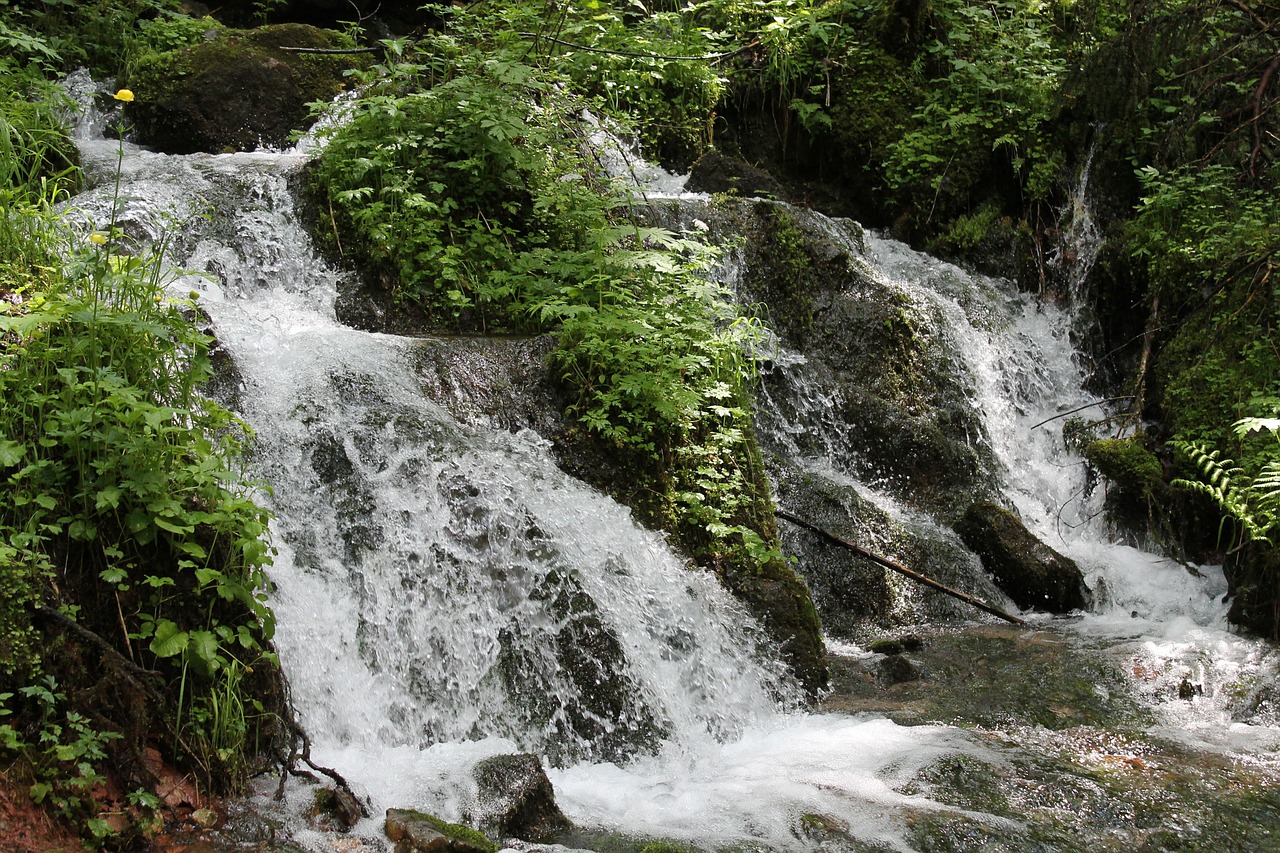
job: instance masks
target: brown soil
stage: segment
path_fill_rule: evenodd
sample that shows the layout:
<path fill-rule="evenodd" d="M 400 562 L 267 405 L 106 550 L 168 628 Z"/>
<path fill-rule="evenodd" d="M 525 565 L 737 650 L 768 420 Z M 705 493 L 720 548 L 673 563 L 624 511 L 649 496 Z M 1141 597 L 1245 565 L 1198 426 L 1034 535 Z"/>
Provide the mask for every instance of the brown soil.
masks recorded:
<path fill-rule="evenodd" d="M 53 821 L 45 811 L 33 803 L 27 793 L 27 784 L 10 770 L 0 773 L 0 849 L 12 853 L 84 853 L 78 838 L 64 827 Z"/>

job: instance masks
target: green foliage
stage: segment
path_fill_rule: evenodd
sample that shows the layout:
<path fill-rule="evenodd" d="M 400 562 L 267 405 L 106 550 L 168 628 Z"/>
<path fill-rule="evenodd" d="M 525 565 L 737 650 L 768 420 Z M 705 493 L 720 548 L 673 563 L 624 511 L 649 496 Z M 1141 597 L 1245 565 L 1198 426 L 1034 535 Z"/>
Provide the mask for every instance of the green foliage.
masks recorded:
<path fill-rule="evenodd" d="M 0 693 L 0 718 L 13 716 L 11 705 L 21 702 L 31 708 L 27 724 L 0 723 L 0 756 L 12 777 L 30 779 L 28 791 L 32 801 L 47 808 L 79 829 L 86 840 L 100 842 L 114 832 L 99 813 L 94 791 L 106 781 L 99 768 L 106 757 L 105 747 L 110 741 L 122 737 L 118 732 L 98 732 L 83 715 L 67 707 L 66 699 L 52 676 L 45 677 L 19 689 L 19 699 L 12 693 Z"/>
<path fill-rule="evenodd" d="M 1280 247 L 1280 200 L 1274 191 L 1279 173 L 1261 181 L 1244 179 L 1235 168 L 1224 164 L 1182 166 L 1164 173 L 1150 165 L 1137 171 L 1144 191 L 1133 227 L 1132 253 L 1146 264 L 1152 281 L 1157 283 L 1165 297 L 1182 306 L 1199 303 L 1206 288 L 1217 289 L 1221 282 L 1234 279 L 1262 277 Z"/>
<path fill-rule="evenodd" d="M 207 16 L 197 18 L 183 14 L 166 11 L 152 19 L 139 22 L 138 31 L 138 38 L 133 47 L 135 53 L 162 53 L 176 50 L 198 44 L 205 40 L 208 33 L 222 30 L 223 26 L 217 21 Z"/>
<path fill-rule="evenodd" d="M 736 316 L 726 294 L 703 276 L 714 254 L 698 241 L 637 222 L 631 198 L 606 175 L 594 156 L 590 125 L 582 122 L 583 97 L 561 73 L 532 63 L 471 21 L 455 23 L 453 33 L 423 40 L 410 51 L 391 43 L 397 62 L 375 68 L 370 89 L 355 103 L 353 119 L 333 135 L 313 172 L 312 183 L 334 215 L 335 245 L 375 270 L 399 301 L 412 304 L 441 326 L 496 331 L 560 331 L 552 363 L 571 396 L 569 411 L 596 440 L 621 450 L 654 473 L 658 511 L 710 563 L 734 554 L 749 566 L 777 556 L 746 518 L 756 476 L 743 461 L 752 446 L 745 392 L 755 367 L 743 348 L 756 337 L 757 326 Z M 617 19 L 601 11 L 601 26 L 619 26 Z"/>
<path fill-rule="evenodd" d="M 174 299 L 166 290 L 162 247 L 141 256 L 126 254 L 114 221 L 86 234 L 50 207 L 55 185 L 46 179 L 37 195 L 26 179 L 0 195 L 0 400 L 0 578 L 7 592 L 0 610 L 0 682 L 51 707 L 62 700 L 40 684 L 41 656 L 31 618 L 37 607 L 64 607 L 81 625 L 145 668 L 161 672 L 175 688 L 180 742 L 172 753 L 210 788 L 235 787 L 231 773 L 245 761 L 245 721 L 263 713 L 241 678 L 251 665 L 273 666 L 269 645 L 274 619 L 265 604 L 268 514 L 250 498 L 253 486 L 239 467 L 247 432 L 231 413 L 200 395 L 200 385 L 211 376 L 210 337 L 199 330 L 195 296 Z M 74 710 L 66 709 L 53 736 L 61 766 L 27 757 L 41 779 L 32 796 L 70 819 L 84 804 L 75 792 L 98 781 L 77 782 L 101 773 L 101 739 Z M 94 817 L 82 826 L 96 837 L 106 826 Z"/>
<path fill-rule="evenodd" d="M 718 51 L 721 43 L 696 22 L 695 12 L 687 9 L 679 12 L 652 12 L 636 19 L 631 9 L 623 10 L 597 0 L 587 0 L 581 14 L 566 22 L 560 33 L 562 41 L 594 49 L 588 52 L 559 42 L 545 42 L 546 62 L 558 62 L 582 93 L 595 99 L 604 115 L 634 132 L 646 156 L 688 163 L 712 142 L 713 113 L 723 93 L 722 81 L 710 63 L 695 58 Z"/>
<path fill-rule="evenodd" d="M 1280 418 L 1246 418 L 1235 423 L 1234 430 L 1242 437 L 1252 432 L 1269 432 L 1278 439 L 1270 444 L 1270 454 L 1255 475 L 1233 464 L 1232 460 L 1220 458 L 1220 452 L 1191 442 L 1174 442 L 1174 446 L 1187 457 L 1198 471 L 1199 480 L 1177 479 L 1173 484 L 1207 496 L 1215 502 L 1224 514 L 1224 525 L 1228 518 L 1237 522 L 1240 541 L 1264 543 L 1273 549 L 1280 546 Z"/>
<path fill-rule="evenodd" d="M 111 76 L 117 73 L 131 50 L 141 23 L 159 14 L 176 11 L 179 6 L 178 0 L 89 0 L 83 3 L 72 0 L 45 0 L 39 3 L 0 3 L 0 43 L 7 42 L 18 51 L 14 58 L 21 57 L 22 64 L 33 62 L 48 70 L 68 70 L 83 66 L 99 76 Z"/>
<path fill-rule="evenodd" d="M 0 98 L 0 202 L 6 209 L 62 200 L 78 186 L 80 177 L 74 147 L 62 122 L 60 112 L 66 105 L 66 96 L 42 78 L 28 71 L 10 70 L 0 67 L 0 83 L 4 93 Z M 22 241 L 10 234 L 0 245 L 0 251 L 15 251 Z M 0 229 L 12 229 L 21 225 L 11 217 L 0 223 Z"/>

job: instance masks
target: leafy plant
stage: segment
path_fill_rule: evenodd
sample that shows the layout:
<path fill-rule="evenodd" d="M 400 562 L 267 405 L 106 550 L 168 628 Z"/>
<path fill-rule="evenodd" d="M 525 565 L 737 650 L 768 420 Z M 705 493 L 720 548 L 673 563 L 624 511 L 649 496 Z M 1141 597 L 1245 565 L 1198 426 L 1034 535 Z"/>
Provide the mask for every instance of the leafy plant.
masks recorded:
<path fill-rule="evenodd" d="M 1265 543 L 1273 548 L 1280 546 L 1280 441 L 1274 444 L 1269 458 L 1256 474 L 1249 474 L 1230 460 L 1220 458 L 1220 451 L 1209 449 L 1203 445 L 1186 442 L 1174 442 L 1175 447 L 1189 458 L 1200 474 L 1198 480 L 1176 479 L 1173 484 L 1207 496 L 1215 502 L 1224 514 L 1224 525 L 1227 518 L 1233 519 L 1239 526 L 1241 541 Z M 1237 422 L 1233 428 L 1240 438 L 1253 432 L 1266 431 L 1280 439 L 1280 418 L 1246 418 Z"/>
<path fill-rule="evenodd" d="M 323 195 L 321 209 L 333 209 L 336 245 L 375 269 L 401 303 L 415 306 L 440 326 L 528 332 L 559 331 L 552 363 L 572 399 L 568 410 L 594 439 L 621 451 L 652 475 L 653 515 L 666 522 L 707 563 L 734 562 L 753 567 L 778 556 L 759 534 L 755 490 L 762 474 L 747 462 L 754 448 L 745 391 L 754 374 L 754 361 L 744 353 L 758 331 L 704 275 L 715 254 L 697 239 L 642 224 L 630 194 L 610 178 L 592 152 L 593 127 L 581 118 L 585 103 L 569 78 L 519 58 L 512 46 L 458 26 L 460 30 L 399 54 L 397 63 L 378 67 L 369 91 L 355 104 L 353 120 L 334 134 L 315 169 L 312 185 Z M 599 36 L 622 24 L 609 12 L 600 12 Z M 570 30 L 583 39 L 588 27 Z"/>
<path fill-rule="evenodd" d="M 0 479 L 0 574 L 7 592 L 0 612 L 1 687 L 48 705 L 63 702 L 40 676 L 42 664 L 32 619 L 36 609 L 62 608 L 76 618 L 79 630 L 116 650 L 123 660 L 163 674 L 176 689 L 175 713 L 188 720 L 170 758 L 199 772 L 208 789 L 236 788 L 250 741 L 234 732 L 265 718 L 256 690 L 241 677 L 253 666 L 273 667 L 269 643 L 275 621 L 265 603 L 268 514 L 250 497 L 254 486 L 239 465 L 248 431 L 231 413 L 201 395 L 201 384 L 211 376 L 210 337 L 200 330 L 196 298 L 170 295 L 162 247 L 129 255 L 114 220 L 86 233 L 52 207 L 48 180 L 37 195 L 25 179 L 0 196 L 3 233 L 0 279 L 13 289 L 0 292 Z M 98 736 L 78 709 L 61 711 L 57 757 L 71 754 L 79 777 L 58 764 L 31 794 L 68 818 L 84 804 L 74 792 L 95 783 L 105 759 Z M 105 826 L 93 819 L 83 826 L 96 837 Z"/>
<path fill-rule="evenodd" d="M 0 724 L 0 754 L 10 757 L 8 773 L 19 771 L 30 780 L 28 793 L 34 803 L 47 806 L 59 816 L 80 827 L 86 837 L 100 841 L 114 832 L 100 814 L 95 792 L 105 780 L 99 768 L 106 756 L 105 747 L 111 741 L 122 737 L 118 732 L 97 731 L 83 715 L 66 707 L 66 696 L 59 692 L 56 680 L 50 675 L 17 691 L 35 710 L 31 730 L 20 730 L 10 723 Z M 6 705 L 15 698 L 13 693 L 0 693 L 0 717 L 11 716 L 13 711 Z"/>

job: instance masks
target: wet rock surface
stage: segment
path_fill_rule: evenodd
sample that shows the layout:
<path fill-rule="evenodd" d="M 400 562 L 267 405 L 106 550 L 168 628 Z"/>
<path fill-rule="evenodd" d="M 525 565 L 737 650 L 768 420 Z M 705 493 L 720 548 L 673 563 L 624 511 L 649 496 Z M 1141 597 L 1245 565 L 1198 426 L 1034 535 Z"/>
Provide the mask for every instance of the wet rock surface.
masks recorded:
<path fill-rule="evenodd" d="M 556 803 L 553 787 L 544 770 L 538 756 L 525 753 L 497 756 L 481 761 L 472 773 L 479 786 L 479 804 L 473 820 L 490 834 L 502 838 L 515 836 L 523 839 L 538 840 L 568 829 L 570 824 Z"/>
<path fill-rule="evenodd" d="M 1087 647 L 1052 628 L 986 625 L 924 631 L 921 648 L 911 654 L 925 673 L 920 681 L 890 682 L 877 674 L 882 661 L 904 658 L 871 653 L 832 656 L 832 693 L 821 707 L 828 712 L 883 714 L 903 725 L 949 723 L 964 729 L 974 746 L 935 761 L 897 790 L 929 797 L 943 806 L 908 813 L 905 818 L 911 848 L 923 851 L 1053 851 L 1057 853 L 1196 850 L 1241 853 L 1277 849 L 1276 822 L 1280 814 L 1280 766 L 1273 761 L 1244 760 L 1199 747 L 1181 731 L 1171 738 L 1159 723 L 1167 706 L 1185 714 L 1188 703 L 1208 703 L 1207 693 L 1185 697 L 1176 673 L 1152 673 L 1124 641 L 1112 647 Z M 839 834 L 823 834 L 833 844 Z M 837 846 L 829 849 L 875 849 Z"/>
<path fill-rule="evenodd" d="M 998 585 L 1021 607 L 1055 613 L 1063 613 L 1087 608 L 1093 601 L 1077 563 L 1055 551 L 1032 534 L 1012 512 L 992 503 L 978 502 L 969 507 L 956 527 L 957 532 L 968 546 L 977 554 Z"/>
<path fill-rule="evenodd" d="M 1013 720 L 1054 730 L 1081 724 L 1137 723 L 1149 720 L 1144 710 L 1128 695 L 1124 673 L 1102 656 L 1082 655 L 1078 646 L 1049 631 L 1002 625 L 974 625 L 953 629 L 934 628 L 919 635 L 920 647 L 909 654 L 923 678 L 895 683 L 879 677 L 881 662 L 904 656 L 872 654 L 862 657 L 831 657 L 833 693 L 821 704 L 824 711 L 881 713 L 902 724 L 937 722 L 996 727 Z"/>

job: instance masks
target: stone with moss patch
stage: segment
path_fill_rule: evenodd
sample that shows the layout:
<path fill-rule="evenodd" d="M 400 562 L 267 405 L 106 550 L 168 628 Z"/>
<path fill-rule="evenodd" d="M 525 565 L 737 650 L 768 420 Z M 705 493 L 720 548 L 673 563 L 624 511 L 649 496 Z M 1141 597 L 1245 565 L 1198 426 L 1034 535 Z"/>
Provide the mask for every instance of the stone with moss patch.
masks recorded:
<path fill-rule="evenodd" d="M 395 853 L 496 853 L 498 846 L 478 831 L 462 825 L 449 823 L 431 814 L 414 810 L 393 808 L 386 811 L 385 834 L 395 845 Z"/>
<path fill-rule="evenodd" d="M 142 143 L 173 154 L 251 150 L 261 146 L 284 146 L 294 131 L 306 130 L 313 122 L 308 103 L 330 100 L 345 88 L 344 71 L 368 64 L 368 55 L 312 53 L 286 50 L 291 47 L 318 51 L 353 48 L 351 40 L 338 33 L 298 24 L 285 24 L 249 30 L 215 30 L 201 44 L 144 56 L 128 81 L 136 96 L 125 113 Z"/>

